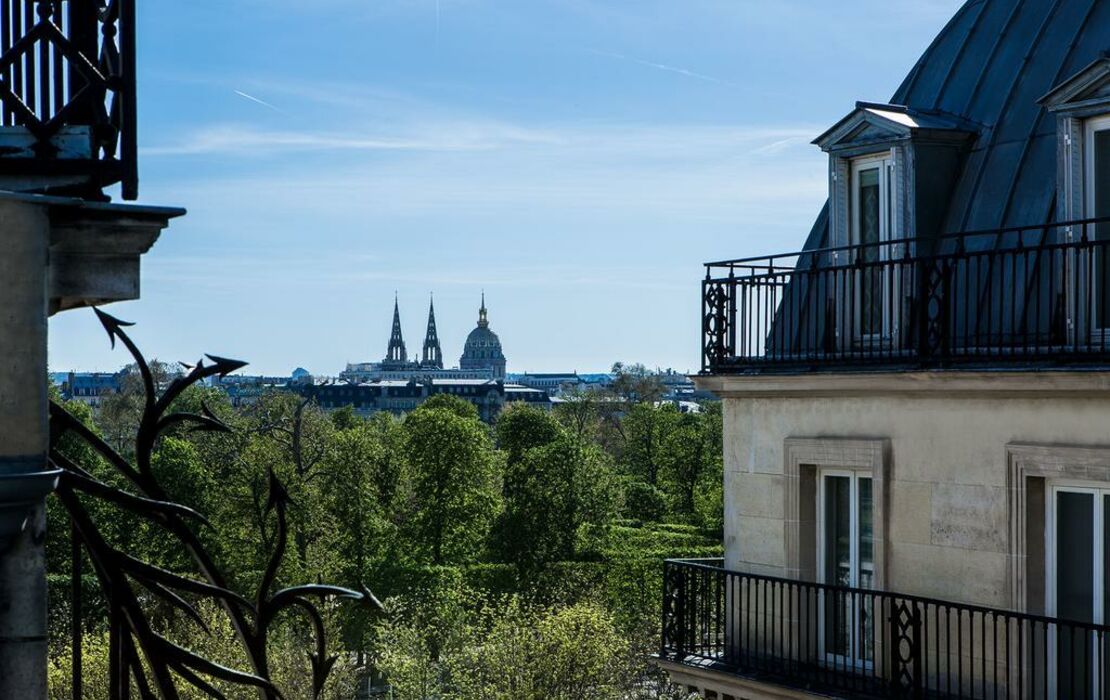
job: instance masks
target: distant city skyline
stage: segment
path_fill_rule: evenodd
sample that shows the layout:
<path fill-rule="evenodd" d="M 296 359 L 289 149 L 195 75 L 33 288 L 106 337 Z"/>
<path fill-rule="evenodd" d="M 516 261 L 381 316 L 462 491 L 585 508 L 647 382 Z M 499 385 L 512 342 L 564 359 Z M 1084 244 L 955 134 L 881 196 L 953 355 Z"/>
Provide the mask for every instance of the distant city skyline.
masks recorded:
<path fill-rule="evenodd" d="M 242 1 L 222 4 L 218 23 L 207 3 L 157 3 L 140 6 L 140 171 L 143 202 L 188 207 L 144 260 L 142 300 L 109 307 L 114 316 L 138 322 L 135 335 L 159 359 L 193 361 L 205 351 L 244 359 L 259 374 L 286 373 L 299 364 L 319 373 L 378 356 L 395 289 L 419 320 L 418 302 L 435 290 L 445 361 L 455 364 L 483 287 L 513 371 L 604 371 L 618 359 L 691 372 L 698 367 L 698 285 L 703 261 L 799 248 L 826 195 L 826 160 L 809 141 L 852 109 L 848 96 L 885 101 L 960 2 L 953 0 L 758 3 L 745 0 L 654 0 L 650 2 L 459 0 L 322 0 L 318 3 Z M 91 312 L 75 311 L 51 320 L 51 369 L 117 369 L 128 357 L 111 347 Z"/>

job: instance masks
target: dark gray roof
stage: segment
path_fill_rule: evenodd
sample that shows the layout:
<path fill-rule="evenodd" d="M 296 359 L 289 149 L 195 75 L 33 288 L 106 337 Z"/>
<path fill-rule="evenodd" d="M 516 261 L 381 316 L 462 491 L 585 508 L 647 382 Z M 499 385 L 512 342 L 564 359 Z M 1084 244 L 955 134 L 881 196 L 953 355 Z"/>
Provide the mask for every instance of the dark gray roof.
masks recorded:
<path fill-rule="evenodd" d="M 1051 222 L 1055 214 L 1056 168 L 1055 120 L 1037 100 L 1110 50 L 1110 0 L 969 0 L 946 25 L 889 101 L 912 112 L 944 114 L 977 126 L 979 133 L 966 160 L 944 218 L 945 233 Z M 823 211 L 807 241 L 806 249 L 828 244 L 828 219 Z"/>

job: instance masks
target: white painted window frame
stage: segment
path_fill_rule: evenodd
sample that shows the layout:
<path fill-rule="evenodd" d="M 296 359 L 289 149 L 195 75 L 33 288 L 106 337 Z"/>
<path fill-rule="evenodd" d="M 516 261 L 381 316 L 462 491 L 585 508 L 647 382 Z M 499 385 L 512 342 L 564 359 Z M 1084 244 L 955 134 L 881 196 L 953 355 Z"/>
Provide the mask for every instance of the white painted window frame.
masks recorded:
<path fill-rule="evenodd" d="M 1104 573 L 1105 563 L 1104 520 L 1107 516 L 1104 497 L 1110 496 L 1110 485 L 1101 486 L 1082 481 L 1054 480 L 1045 486 L 1045 608 L 1047 617 L 1055 617 L 1057 613 L 1057 552 L 1056 548 L 1057 530 L 1057 494 L 1062 493 L 1078 493 L 1090 495 L 1093 501 L 1092 522 L 1094 548 L 1092 589 L 1095 593 L 1092 608 L 1092 622 L 1103 625 L 1106 614 L 1104 607 L 1105 587 Z M 1048 674 L 1050 699 L 1057 698 L 1057 628 L 1052 627 L 1048 639 Z M 1092 643 L 1091 653 L 1097 656 L 1092 661 L 1092 687 L 1098 688 L 1098 644 Z"/>
<path fill-rule="evenodd" d="M 1083 121 L 1082 166 L 1083 179 L 1082 186 L 1083 218 L 1093 218 L 1095 214 L 1095 201 L 1096 193 L 1093 185 L 1095 177 L 1095 157 L 1094 149 L 1096 132 L 1110 131 L 1110 114 L 1087 118 Z M 1102 328 L 1095 325 L 1099 312 L 1097 306 L 1100 295 L 1096 289 L 1091 295 L 1090 319 L 1087 320 L 1091 342 L 1099 345 L 1110 342 L 1110 328 Z M 1095 232 L 1091 225 L 1087 235 L 1090 240 L 1094 240 Z M 1095 284 L 1094 280 L 1085 280 L 1085 284 Z"/>
<path fill-rule="evenodd" d="M 861 244 L 861 208 L 859 198 L 859 187 L 860 177 L 863 172 L 874 169 L 879 170 L 880 209 L 879 260 L 890 260 L 895 251 L 890 242 L 899 239 L 896 210 L 898 184 L 894 149 L 848 159 L 848 231 L 847 242 L 851 245 Z M 897 301 L 900 297 L 900 281 L 897 275 L 891 281 L 884 275 L 882 279 L 880 321 L 881 329 L 878 334 L 863 334 L 860 329 L 862 318 L 862 279 L 857 278 L 853 284 L 854 289 L 851 301 L 854 327 L 847 329 L 849 337 L 856 343 L 886 342 L 898 336 L 899 324 Z M 886 287 L 893 282 L 895 288 L 891 290 Z M 855 262 L 844 259 L 844 263 Z"/>
<path fill-rule="evenodd" d="M 870 480 L 872 488 L 872 525 L 873 531 L 876 523 L 874 498 L 876 482 L 871 474 L 856 470 L 832 467 L 824 467 L 817 470 L 816 516 L 817 534 L 817 582 L 829 585 L 840 585 L 826 580 L 826 552 L 827 548 L 826 515 L 826 478 L 849 478 L 849 534 L 850 538 L 849 555 L 850 577 L 849 588 L 860 588 L 859 532 L 860 524 L 859 495 L 859 481 Z M 828 664 L 838 667 L 853 667 L 863 670 L 872 668 L 875 659 L 866 660 L 861 654 L 857 656 L 846 656 L 829 652 L 825 648 L 825 596 L 818 596 L 818 637 L 819 657 Z M 858 605 L 853 605 L 850 634 L 854 641 L 860 626 Z M 872 581 L 875 580 L 873 549 Z"/>

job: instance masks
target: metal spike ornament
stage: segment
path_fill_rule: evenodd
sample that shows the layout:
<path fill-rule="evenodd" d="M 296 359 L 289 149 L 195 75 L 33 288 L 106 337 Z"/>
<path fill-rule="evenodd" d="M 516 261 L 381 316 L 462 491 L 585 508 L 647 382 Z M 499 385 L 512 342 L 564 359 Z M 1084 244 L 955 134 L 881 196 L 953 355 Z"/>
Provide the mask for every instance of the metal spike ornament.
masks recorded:
<path fill-rule="evenodd" d="M 382 604 L 364 585 L 358 590 L 320 584 L 292 587 L 270 594 L 289 539 L 286 511 L 291 497 L 271 469 L 266 515 L 276 517 L 276 539 L 253 602 L 230 588 L 227 578 L 188 523 L 212 526 L 202 514 L 171 500 L 149 467 L 158 437 L 173 426 L 186 426 L 192 431 L 231 432 L 231 428 L 202 403 L 201 413 L 167 412 L 186 389 L 211 376 L 226 376 L 247 363 L 210 355 L 191 366 L 159 395 L 150 367 L 124 328 L 133 326 L 96 309 L 96 314 L 114 346 L 117 340 L 125 346 L 135 361 L 144 385 L 144 408 L 138 429 L 134 465 L 58 404 L 50 405 L 51 464 L 61 472 L 57 493 L 71 520 L 74 534 L 90 563 L 109 606 L 111 655 L 110 684 L 111 700 L 127 698 L 133 685 L 143 698 L 180 699 L 184 684 L 215 698 L 225 697 L 211 684 L 212 679 L 254 690 L 265 700 L 280 700 L 283 696 L 271 680 L 267 649 L 268 635 L 275 620 L 284 611 L 295 607 L 309 619 L 315 639 L 314 650 L 307 653 L 312 667 L 314 696 L 319 697 L 338 657 L 328 653 L 323 618 L 313 599 L 342 598 L 382 611 Z M 182 612 L 187 618 L 208 630 L 196 606 L 186 596 L 216 601 L 227 615 L 252 668 L 245 672 L 205 658 L 165 638 L 153 629 L 143 601 L 152 597 Z M 171 535 L 188 555 L 197 572 L 193 578 L 143 562 L 109 543 L 78 495 L 106 503 L 144 519 Z M 104 483 L 57 450 L 62 437 L 67 434 L 84 442 L 126 479 L 131 491 Z M 74 596 L 79 596 L 82 558 L 74 548 Z M 81 624 L 74 624 L 73 649 L 81 648 Z"/>

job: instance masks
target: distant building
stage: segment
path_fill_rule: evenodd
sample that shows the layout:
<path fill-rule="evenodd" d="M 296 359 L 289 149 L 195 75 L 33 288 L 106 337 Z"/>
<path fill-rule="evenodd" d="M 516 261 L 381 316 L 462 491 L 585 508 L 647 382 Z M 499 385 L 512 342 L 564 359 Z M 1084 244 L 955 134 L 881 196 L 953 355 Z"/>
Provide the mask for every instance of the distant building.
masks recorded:
<path fill-rule="evenodd" d="M 661 401 L 673 404 L 682 412 L 699 412 L 701 403 L 719 401 L 718 397 L 708 390 L 699 389 L 688 375 L 669 369 L 658 373 L 665 392 Z"/>
<path fill-rule="evenodd" d="M 525 373 L 514 377 L 517 384 L 542 391 L 553 397 L 561 395 L 565 392 L 572 391 L 584 386 L 584 382 L 575 371 L 571 373 Z"/>
<path fill-rule="evenodd" d="M 215 376 L 209 381 L 209 385 L 222 389 L 227 395 L 232 406 L 239 407 L 255 404 L 265 393 L 280 390 L 292 390 L 296 387 L 310 386 L 315 383 L 314 377 L 308 370 L 298 367 L 288 376 L 273 376 L 233 374 L 223 377 Z"/>
<path fill-rule="evenodd" d="M 498 337 L 489 329 L 483 295 L 478 327 L 468 336 L 460 368 L 443 368 L 443 354 L 436 325 L 434 302 L 430 303 L 426 334 L 420 359 L 410 361 L 404 341 L 398 300 L 395 300 L 392 328 L 385 358 L 379 362 L 348 363 L 346 369 L 338 376 L 344 381 L 356 384 L 384 381 L 501 380 L 505 379 L 505 359 Z"/>
<path fill-rule="evenodd" d="M 106 397 L 119 393 L 122 385 L 122 372 L 110 373 L 88 372 L 70 372 L 63 375 L 59 386 L 62 397 L 66 400 L 74 400 L 82 402 L 94 408 L 98 408 Z"/>
<path fill-rule="evenodd" d="M 464 352 L 460 360 L 460 367 L 465 370 L 490 370 L 494 379 L 504 380 L 506 373 L 506 359 L 498 336 L 489 327 L 488 316 L 483 292 L 477 327 L 468 335 L 464 348 Z"/>
<path fill-rule="evenodd" d="M 471 379 L 449 380 L 444 379 L 414 380 L 386 380 L 356 384 L 329 384 L 305 385 L 293 388 L 297 393 L 314 398 L 325 411 L 350 407 L 363 416 L 385 411 L 400 416 L 412 411 L 429 398 L 441 394 L 448 394 L 464 399 L 476 407 L 482 420 L 492 422 L 508 402 L 523 402 L 545 408 L 551 408 L 551 401 L 543 391 L 493 380 Z"/>
<path fill-rule="evenodd" d="M 488 369 L 464 370 L 458 368 L 440 369 L 416 367 L 390 370 L 384 369 L 382 363 L 348 363 L 347 368 L 338 375 L 340 379 L 349 383 L 363 383 L 386 380 L 395 380 L 406 381 L 413 379 L 420 381 L 430 379 L 453 380 L 461 379 L 482 380 L 493 380 L 492 372 Z"/>

